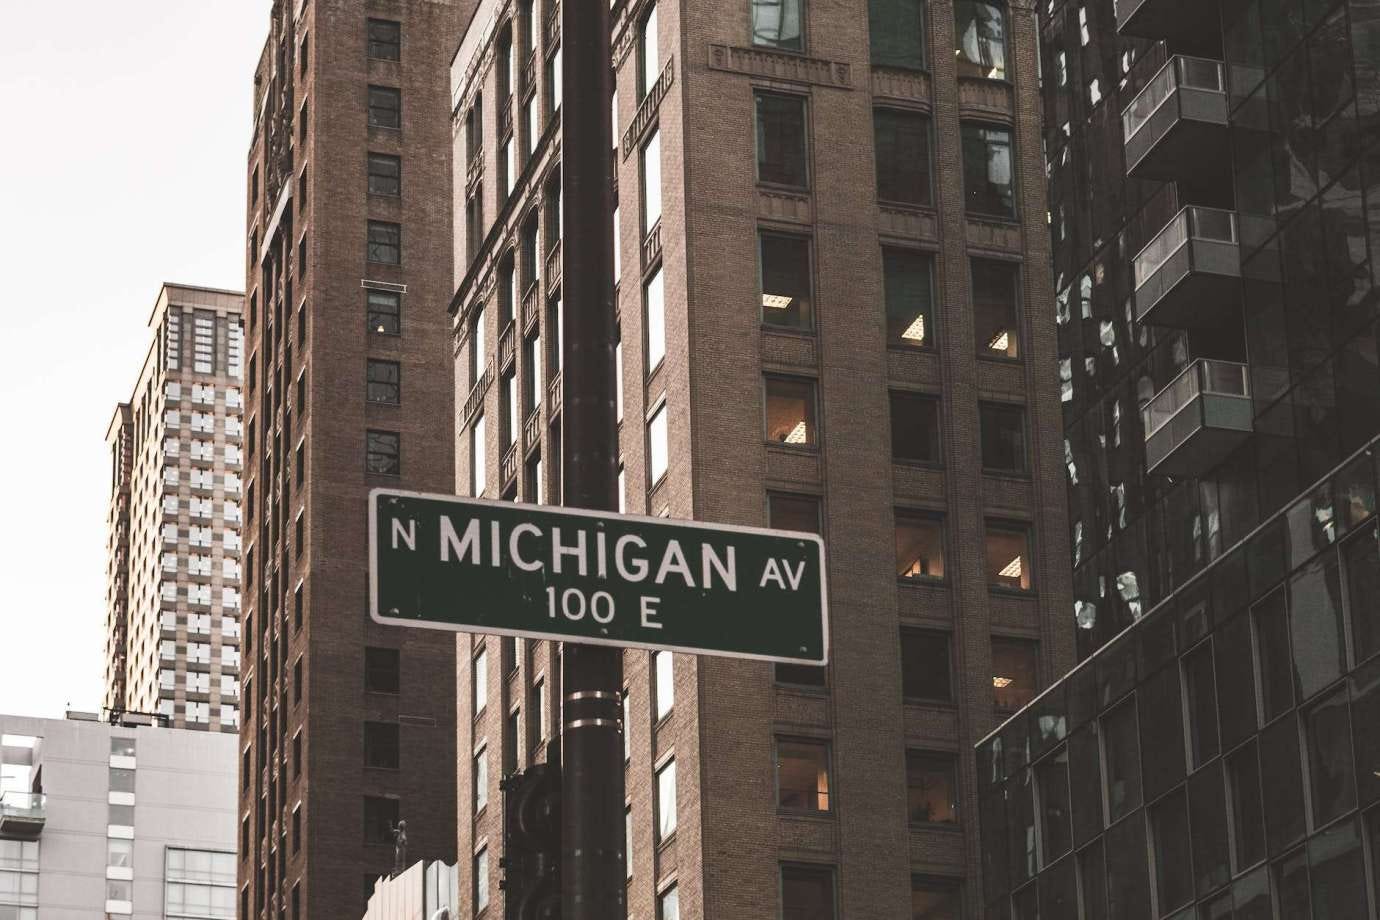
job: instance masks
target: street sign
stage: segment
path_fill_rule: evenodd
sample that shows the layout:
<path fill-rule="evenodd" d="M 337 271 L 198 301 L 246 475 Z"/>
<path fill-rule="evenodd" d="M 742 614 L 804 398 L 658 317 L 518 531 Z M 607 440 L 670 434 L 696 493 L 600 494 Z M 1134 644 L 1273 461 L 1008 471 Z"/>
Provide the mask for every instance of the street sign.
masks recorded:
<path fill-rule="evenodd" d="M 828 650 L 826 583 L 823 541 L 809 534 L 375 488 L 370 498 L 370 616 L 378 623 L 617 646 L 660 649 L 789 663 L 825 664 Z"/>

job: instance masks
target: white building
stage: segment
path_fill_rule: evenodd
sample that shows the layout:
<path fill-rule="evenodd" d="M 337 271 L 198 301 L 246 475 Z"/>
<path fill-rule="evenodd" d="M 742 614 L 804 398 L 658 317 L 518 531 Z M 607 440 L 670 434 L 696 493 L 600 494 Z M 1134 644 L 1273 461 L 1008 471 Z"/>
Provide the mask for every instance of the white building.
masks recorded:
<path fill-rule="evenodd" d="M 236 736 L 153 726 L 151 717 L 129 717 L 114 725 L 90 715 L 71 712 L 65 721 L 0 715 L 0 920 L 91 920 L 95 918 L 231 920 L 235 917 Z"/>
<path fill-rule="evenodd" d="M 377 879 L 363 920 L 458 920 L 458 880 L 457 867 L 438 861 L 419 861 L 395 877 Z"/>

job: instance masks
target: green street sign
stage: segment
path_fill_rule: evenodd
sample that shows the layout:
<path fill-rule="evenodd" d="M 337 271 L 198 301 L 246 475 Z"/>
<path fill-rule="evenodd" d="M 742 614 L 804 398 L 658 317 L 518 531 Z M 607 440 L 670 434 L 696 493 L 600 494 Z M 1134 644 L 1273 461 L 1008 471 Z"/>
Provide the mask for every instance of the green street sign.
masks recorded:
<path fill-rule="evenodd" d="M 727 656 L 787 663 L 824 665 L 828 656 L 826 581 L 823 543 L 817 535 L 375 488 L 369 497 L 370 609 L 372 620 L 385 624 Z"/>

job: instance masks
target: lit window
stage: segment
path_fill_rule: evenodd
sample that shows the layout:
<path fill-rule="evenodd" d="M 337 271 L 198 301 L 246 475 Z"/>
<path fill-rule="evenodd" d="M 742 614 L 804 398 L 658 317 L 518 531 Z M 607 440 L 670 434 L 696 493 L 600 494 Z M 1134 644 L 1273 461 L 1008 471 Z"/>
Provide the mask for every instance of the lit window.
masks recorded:
<path fill-rule="evenodd" d="M 815 419 L 815 387 L 812 381 L 794 378 L 767 376 L 765 380 L 766 402 L 766 438 L 769 442 L 795 446 L 811 446 L 817 444 L 817 435 Z"/>
<path fill-rule="evenodd" d="M 1024 527 L 989 523 L 986 528 L 985 541 L 986 566 L 989 586 L 1010 590 L 1027 591 L 1031 589 L 1031 577 L 1029 553 L 1029 529 Z"/>
<path fill-rule="evenodd" d="M 926 253 L 887 247 L 882 250 L 888 345 L 892 347 L 920 347 L 933 345 L 935 336 L 933 309 L 933 256 Z"/>
<path fill-rule="evenodd" d="M 958 821 L 958 801 L 956 793 L 956 761 L 954 755 L 912 751 L 906 751 L 907 792 L 909 821 L 916 824 L 952 824 Z"/>
<path fill-rule="evenodd" d="M 992 638 L 993 680 L 995 704 L 998 709 L 1013 711 L 1021 708 L 1033 700 L 1037 687 L 1037 644 L 1029 641 L 1003 638 Z"/>
<path fill-rule="evenodd" d="M 829 749 L 825 742 L 800 739 L 777 739 L 776 752 L 778 806 L 783 809 L 812 812 L 826 812 L 830 810 Z"/>
<path fill-rule="evenodd" d="M 392 335 L 400 334 L 400 294 L 396 292 L 371 289 L 366 290 L 367 328 L 376 333 Z"/>
<path fill-rule="evenodd" d="M 900 578 L 923 581 L 942 581 L 945 573 L 945 550 L 942 520 L 936 517 L 896 512 L 895 535 L 897 559 L 897 573 Z"/>
<path fill-rule="evenodd" d="M 808 330 L 812 325 L 810 241 L 806 238 L 762 232 L 759 236 L 761 298 L 763 322 L 768 325 Z"/>

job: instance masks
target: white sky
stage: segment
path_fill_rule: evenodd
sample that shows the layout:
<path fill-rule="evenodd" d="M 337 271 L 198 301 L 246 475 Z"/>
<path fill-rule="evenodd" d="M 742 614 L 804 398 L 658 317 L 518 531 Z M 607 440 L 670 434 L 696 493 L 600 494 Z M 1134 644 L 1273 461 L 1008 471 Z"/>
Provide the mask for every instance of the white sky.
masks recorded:
<path fill-rule="evenodd" d="M 146 322 L 163 280 L 242 290 L 244 277 L 244 167 L 250 135 L 253 72 L 269 25 L 269 0 L 0 0 L 8 40 L 0 57 L 0 95 L 5 123 L 0 132 L 0 409 L 0 712 L 59 717 L 65 708 L 98 710 L 103 690 L 105 524 L 111 478 L 103 435 L 116 403 L 129 396 L 150 340 Z"/>

